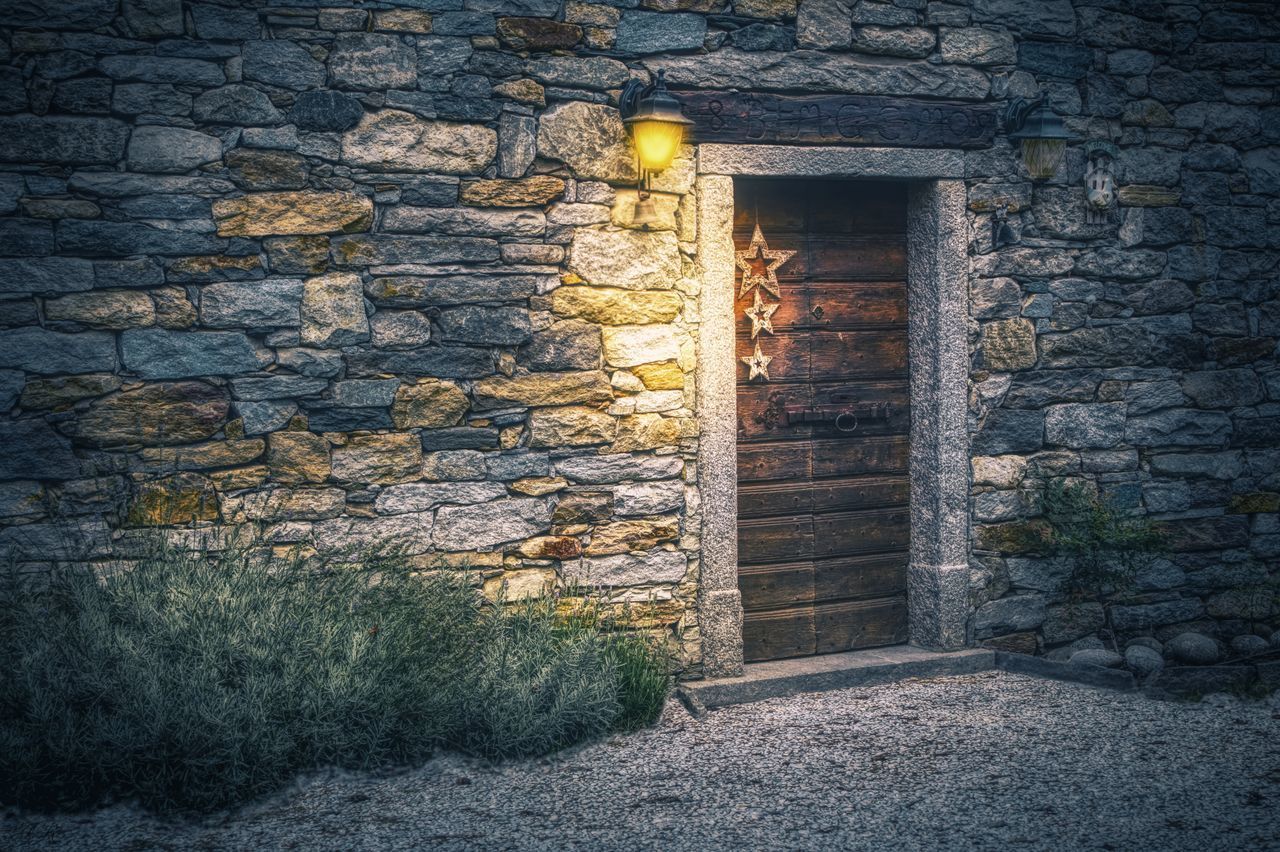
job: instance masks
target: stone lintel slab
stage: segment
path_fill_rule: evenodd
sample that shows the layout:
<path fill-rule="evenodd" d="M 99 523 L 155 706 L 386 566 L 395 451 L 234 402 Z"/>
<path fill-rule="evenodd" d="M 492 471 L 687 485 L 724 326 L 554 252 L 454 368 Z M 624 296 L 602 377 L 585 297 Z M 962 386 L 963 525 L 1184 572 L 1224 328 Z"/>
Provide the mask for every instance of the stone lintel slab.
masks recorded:
<path fill-rule="evenodd" d="M 748 664 L 740 677 L 722 678 L 685 682 L 678 687 L 709 709 L 804 693 L 888 683 L 908 678 L 960 675 L 991 670 L 995 667 L 995 652 L 988 649 L 969 649 L 948 653 L 941 653 L 905 645 Z"/>
<path fill-rule="evenodd" d="M 747 175 L 761 177 L 821 178 L 826 177 L 938 180 L 964 177 L 964 156 L 962 151 L 915 148 L 822 146 L 809 148 L 780 145 L 738 145 L 707 143 L 698 146 L 698 170 L 702 175 Z"/>

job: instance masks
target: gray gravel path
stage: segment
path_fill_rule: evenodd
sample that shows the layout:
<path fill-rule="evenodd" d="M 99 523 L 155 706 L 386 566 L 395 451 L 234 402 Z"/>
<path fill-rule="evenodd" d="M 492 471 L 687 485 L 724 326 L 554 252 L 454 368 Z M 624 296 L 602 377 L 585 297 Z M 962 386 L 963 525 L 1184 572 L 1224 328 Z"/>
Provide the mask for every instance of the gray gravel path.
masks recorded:
<path fill-rule="evenodd" d="M 791 697 L 716 711 L 700 721 L 670 711 L 659 728 L 586 746 L 555 758 L 495 767 L 451 756 L 393 776 L 315 776 L 281 797 L 242 812 L 193 823 L 163 823 L 122 807 L 78 817 L 4 819 L 0 824 L 0 847 L 27 849 L 400 849 L 604 850 L 809 849 L 1064 849 L 1280 850 L 1280 699 L 1243 704 L 1231 699 L 1179 704 L 998 672 Z"/>

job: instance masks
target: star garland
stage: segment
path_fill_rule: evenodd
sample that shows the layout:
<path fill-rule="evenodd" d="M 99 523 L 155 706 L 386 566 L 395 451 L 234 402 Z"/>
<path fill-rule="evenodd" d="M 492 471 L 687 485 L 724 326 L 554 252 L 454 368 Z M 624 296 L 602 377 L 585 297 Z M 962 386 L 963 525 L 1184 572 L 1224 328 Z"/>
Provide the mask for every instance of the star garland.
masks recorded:
<path fill-rule="evenodd" d="M 744 296 L 749 292 L 753 292 L 753 304 L 743 312 L 751 322 L 751 339 L 755 341 L 753 354 L 739 358 L 749 369 L 748 382 L 760 377 L 769 382 L 768 366 L 774 357 L 764 354 L 757 339 L 762 331 L 773 335 L 772 316 L 780 308 L 780 303 L 770 303 L 762 299 L 761 292 L 767 292 L 777 299 L 781 299 L 776 270 L 798 253 L 793 250 L 770 250 L 757 221 L 749 247 L 735 252 L 735 261 L 742 274 L 738 297 Z M 756 259 L 763 261 L 763 272 L 756 272 Z"/>

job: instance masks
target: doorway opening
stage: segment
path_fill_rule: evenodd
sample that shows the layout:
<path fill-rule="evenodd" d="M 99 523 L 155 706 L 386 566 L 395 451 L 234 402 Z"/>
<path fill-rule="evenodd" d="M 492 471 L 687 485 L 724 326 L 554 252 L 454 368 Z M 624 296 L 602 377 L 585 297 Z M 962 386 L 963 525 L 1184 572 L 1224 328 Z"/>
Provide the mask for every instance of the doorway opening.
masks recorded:
<path fill-rule="evenodd" d="M 900 643 L 908 639 L 907 585 L 910 541 L 909 442 L 911 415 L 908 345 L 907 266 L 907 188 L 903 182 L 742 179 L 734 180 L 735 334 L 738 489 L 738 583 L 743 605 L 743 651 L 746 662 L 842 651 Z"/>

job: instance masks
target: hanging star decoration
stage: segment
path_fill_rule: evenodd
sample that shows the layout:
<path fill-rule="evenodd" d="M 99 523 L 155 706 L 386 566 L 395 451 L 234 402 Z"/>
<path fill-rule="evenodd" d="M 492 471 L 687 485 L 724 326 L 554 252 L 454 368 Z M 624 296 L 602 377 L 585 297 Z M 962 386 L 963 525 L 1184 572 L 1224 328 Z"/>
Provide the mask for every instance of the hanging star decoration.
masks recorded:
<path fill-rule="evenodd" d="M 773 356 L 766 356 L 761 350 L 758 341 L 755 345 L 753 354 L 750 356 L 742 356 L 740 360 L 749 367 L 749 372 L 748 381 L 754 380 L 758 377 L 762 377 L 767 381 L 769 380 L 768 367 L 769 363 L 773 360 Z"/>
<path fill-rule="evenodd" d="M 754 229 L 753 236 L 748 248 L 735 252 L 736 265 L 742 270 L 742 278 L 739 295 L 744 295 L 758 286 L 780 299 L 776 270 L 796 254 L 795 250 L 770 250 L 757 223 Z M 763 262 L 764 273 L 757 273 L 755 261 L 757 254 Z"/>
<path fill-rule="evenodd" d="M 752 306 L 744 311 L 745 315 L 752 323 L 751 338 L 755 339 L 762 330 L 773 335 L 772 316 L 781 305 L 765 303 L 761 298 L 758 288 L 754 293 L 754 301 Z"/>

